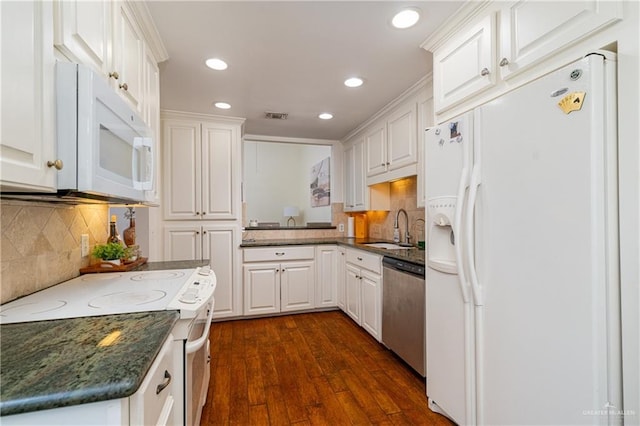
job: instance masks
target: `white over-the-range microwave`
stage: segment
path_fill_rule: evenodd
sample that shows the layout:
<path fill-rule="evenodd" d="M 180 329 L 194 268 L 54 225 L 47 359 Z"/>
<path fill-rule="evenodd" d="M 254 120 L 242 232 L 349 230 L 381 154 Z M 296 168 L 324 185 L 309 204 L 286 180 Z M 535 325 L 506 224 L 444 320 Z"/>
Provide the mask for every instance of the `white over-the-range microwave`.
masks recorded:
<path fill-rule="evenodd" d="M 154 147 L 151 130 L 136 113 L 108 84 L 106 80 L 86 66 L 72 63 L 58 62 L 56 68 L 57 157 L 64 163 L 58 175 L 57 187 L 59 195 L 82 196 L 102 201 L 121 202 L 141 202 L 145 200 L 145 191 L 152 189 L 154 172 Z"/>

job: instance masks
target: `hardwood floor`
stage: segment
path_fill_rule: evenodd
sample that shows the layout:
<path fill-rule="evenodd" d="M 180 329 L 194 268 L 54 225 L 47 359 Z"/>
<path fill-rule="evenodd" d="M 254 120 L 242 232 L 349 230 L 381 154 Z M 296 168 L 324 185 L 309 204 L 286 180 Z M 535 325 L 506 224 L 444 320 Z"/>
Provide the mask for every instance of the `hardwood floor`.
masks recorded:
<path fill-rule="evenodd" d="M 452 425 L 447 419 L 428 410 L 424 380 L 340 311 L 332 311 L 265 318 L 213 323 L 211 329 L 211 376 L 207 403 L 203 409 L 201 425 L 364 425 L 369 424 L 392 425 Z"/>

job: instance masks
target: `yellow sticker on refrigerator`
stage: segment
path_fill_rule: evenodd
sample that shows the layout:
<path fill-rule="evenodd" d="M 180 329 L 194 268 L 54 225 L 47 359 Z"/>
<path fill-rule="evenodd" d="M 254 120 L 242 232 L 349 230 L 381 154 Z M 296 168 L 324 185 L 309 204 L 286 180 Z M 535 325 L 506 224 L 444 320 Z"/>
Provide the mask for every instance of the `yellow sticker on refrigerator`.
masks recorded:
<path fill-rule="evenodd" d="M 558 105 L 566 115 L 573 111 L 577 111 L 582 108 L 583 102 L 586 92 L 572 92 L 563 97 L 558 103 Z"/>

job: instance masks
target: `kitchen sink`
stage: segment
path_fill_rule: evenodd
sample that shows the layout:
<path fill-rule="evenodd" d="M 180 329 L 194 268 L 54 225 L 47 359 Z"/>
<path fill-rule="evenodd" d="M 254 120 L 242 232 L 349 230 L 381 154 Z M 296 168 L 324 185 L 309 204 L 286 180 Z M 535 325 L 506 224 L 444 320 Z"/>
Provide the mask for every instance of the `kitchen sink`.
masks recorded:
<path fill-rule="evenodd" d="M 389 243 L 366 243 L 365 246 L 376 248 L 385 249 L 395 250 L 400 249 L 410 249 L 413 247 L 411 246 L 406 246 L 397 244 Z"/>

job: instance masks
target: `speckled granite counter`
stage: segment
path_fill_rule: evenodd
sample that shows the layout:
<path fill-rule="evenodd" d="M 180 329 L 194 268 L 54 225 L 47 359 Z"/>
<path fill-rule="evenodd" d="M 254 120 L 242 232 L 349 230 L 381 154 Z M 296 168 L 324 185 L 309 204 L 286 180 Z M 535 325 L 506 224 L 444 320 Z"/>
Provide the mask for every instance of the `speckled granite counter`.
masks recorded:
<path fill-rule="evenodd" d="M 164 261 L 148 262 L 135 269 L 137 271 L 153 271 L 158 270 L 181 269 L 186 269 L 195 268 L 208 265 L 211 263 L 207 258 L 206 260 L 198 260 L 176 261 Z"/>
<path fill-rule="evenodd" d="M 383 249 L 367 246 L 364 244 L 379 242 L 394 243 L 390 241 L 375 239 L 334 238 L 333 238 L 305 238 L 301 239 L 286 239 L 278 240 L 274 239 L 258 240 L 253 241 L 249 240 L 244 240 L 241 245 L 242 248 L 292 245 L 310 245 L 335 244 L 359 249 L 421 265 L 425 266 L 425 251 L 417 248 L 395 250 Z"/>
<path fill-rule="evenodd" d="M 139 313 L 0 325 L 0 415 L 8 415 L 126 397 L 136 392 L 179 316 L 177 310 Z M 120 331 L 120 336 L 114 345 L 97 347 L 98 342 L 114 331 Z"/>

